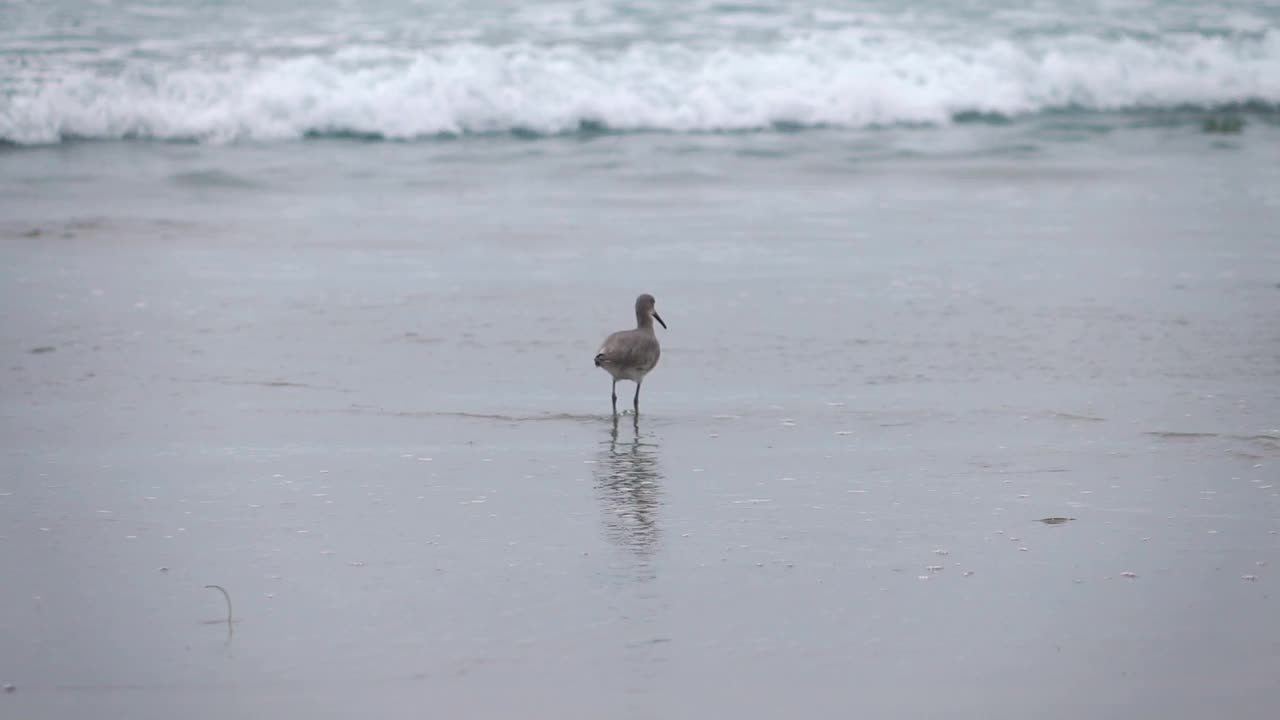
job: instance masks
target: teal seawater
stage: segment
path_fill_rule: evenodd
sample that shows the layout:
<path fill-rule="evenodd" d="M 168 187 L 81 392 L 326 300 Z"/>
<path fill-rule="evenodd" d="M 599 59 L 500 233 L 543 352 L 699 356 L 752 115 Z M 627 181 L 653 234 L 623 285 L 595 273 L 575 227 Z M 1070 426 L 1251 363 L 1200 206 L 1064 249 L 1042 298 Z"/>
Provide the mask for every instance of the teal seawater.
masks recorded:
<path fill-rule="evenodd" d="M 770 133 L 820 129 L 944 128 L 972 122 L 1002 124 L 1046 117 L 1080 126 L 1187 125 L 1234 131 L 1238 125 L 1275 124 L 1280 103 L 1280 3 L 1269 2 L 1200 3 L 1159 1 L 1081 3 L 993 2 L 913 4 L 844 1 L 819 3 L 527 2 L 208 2 L 9 2 L 0 9 L 0 143 L 33 146 L 75 140 L 153 140 L 214 143 L 291 141 L 327 137 L 399 141 L 475 135 L 537 137 L 610 133 Z"/>

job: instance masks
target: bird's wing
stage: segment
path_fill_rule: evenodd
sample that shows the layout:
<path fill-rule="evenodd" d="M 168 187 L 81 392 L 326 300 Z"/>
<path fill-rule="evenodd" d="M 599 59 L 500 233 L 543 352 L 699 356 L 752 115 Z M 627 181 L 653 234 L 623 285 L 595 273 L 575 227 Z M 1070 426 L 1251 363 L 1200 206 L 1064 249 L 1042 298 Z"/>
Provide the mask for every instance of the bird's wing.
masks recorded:
<path fill-rule="evenodd" d="M 606 363 L 611 364 L 618 364 L 622 362 L 626 359 L 625 344 L 618 339 L 626 331 L 620 331 L 611 334 L 604 340 L 595 358 L 596 364 Z"/>
<path fill-rule="evenodd" d="M 657 347 L 656 339 L 646 333 L 635 331 L 619 331 L 609 336 L 603 344 L 597 356 L 597 361 L 628 367 L 639 367 L 650 366 L 655 358 Z"/>

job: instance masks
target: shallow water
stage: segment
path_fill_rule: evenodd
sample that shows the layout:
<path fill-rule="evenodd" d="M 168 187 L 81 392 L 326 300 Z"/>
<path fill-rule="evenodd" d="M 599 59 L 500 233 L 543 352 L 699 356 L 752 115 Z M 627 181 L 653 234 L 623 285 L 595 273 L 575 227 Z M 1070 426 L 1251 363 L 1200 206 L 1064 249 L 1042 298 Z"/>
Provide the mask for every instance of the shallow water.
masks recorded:
<path fill-rule="evenodd" d="M 222 156 L 201 148 L 85 146 L 9 153 L 6 177 L 51 164 L 94 178 L 128 152 L 140 172 L 11 197 L 3 244 L 4 366 L 3 599 L 1 678 L 17 689 L 0 699 L 22 717 L 152 717 L 409 715 L 591 717 L 775 716 L 784 710 L 930 716 L 1106 716 L 1119 707 L 1167 717 L 1268 717 L 1280 644 L 1270 612 L 1280 551 L 1277 282 L 1275 145 L 1213 151 L 1192 135 L 1150 152 L 1054 159 L 939 158 L 871 164 L 858 173 L 722 154 L 702 176 L 696 158 L 663 165 L 673 181 L 636 180 L 638 161 L 584 175 L 567 154 L 471 166 L 450 179 L 460 191 L 408 190 L 374 164 L 367 184 L 301 179 L 267 188 L 269 172 L 240 167 L 241 183 L 190 180 Z M 666 321 L 663 361 L 646 384 L 640 420 L 608 420 L 608 378 L 588 361 L 603 333 L 627 324 L 634 293 L 653 291 Z M 298 146 L 336 168 L 370 151 L 360 143 Z M 656 139 L 606 139 L 616 157 Z M 228 588 L 236 616 L 228 629 L 222 597 L 206 584 Z M 404 164 L 440 147 L 397 149 Z"/>

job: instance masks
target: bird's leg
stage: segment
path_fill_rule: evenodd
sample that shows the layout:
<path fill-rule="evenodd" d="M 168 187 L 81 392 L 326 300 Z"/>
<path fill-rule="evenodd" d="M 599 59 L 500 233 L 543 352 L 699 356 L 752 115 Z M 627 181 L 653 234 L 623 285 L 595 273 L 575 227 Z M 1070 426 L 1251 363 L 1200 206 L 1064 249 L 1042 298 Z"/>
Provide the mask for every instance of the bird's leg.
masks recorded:
<path fill-rule="evenodd" d="M 613 382 L 612 391 L 612 397 L 613 415 L 616 416 L 617 415 L 617 411 L 616 402 L 617 404 L 616 385 L 617 381 L 616 378 Z"/>
<path fill-rule="evenodd" d="M 636 389 L 634 397 L 633 404 L 634 412 L 638 418 L 638 413 L 639 397 L 641 385 L 641 381 L 636 381 Z"/>

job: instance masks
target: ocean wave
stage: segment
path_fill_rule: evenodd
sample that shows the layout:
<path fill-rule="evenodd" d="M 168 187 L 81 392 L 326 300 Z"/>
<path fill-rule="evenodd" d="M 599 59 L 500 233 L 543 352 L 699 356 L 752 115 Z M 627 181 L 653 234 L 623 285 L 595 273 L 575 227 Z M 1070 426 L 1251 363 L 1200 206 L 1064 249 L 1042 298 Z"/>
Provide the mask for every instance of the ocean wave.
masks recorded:
<path fill-rule="evenodd" d="M 1229 106 L 1280 107 L 1280 30 L 1228 36 L 1183 35 L 1152 38 L 1069 36 L 1033 42 L 995 41 L 969 47 L 903 34 L 851 31 L 807 35 L 769 46 L 688 47 L 669 44 L 640 44 L 612 52 L 581 46 L 459 44 L 418 52 L 354 47 L 331 53 L 272 58 L 229 55 L 184 62 L 134 58 L 111 70 L 69 67 L 11 80 L 0 93 L 0 139 L 15 144 L 55 143 L 68 139 L 143 139 L 218 142 L 291 140 L 319 136 L 401 140 L 456 135 L 502 133 L 553 135 L 586 131 L 710 132 L 948 124 L 978 118 L 1006 119 L 1065 109 L 1093 111 Z"/>

